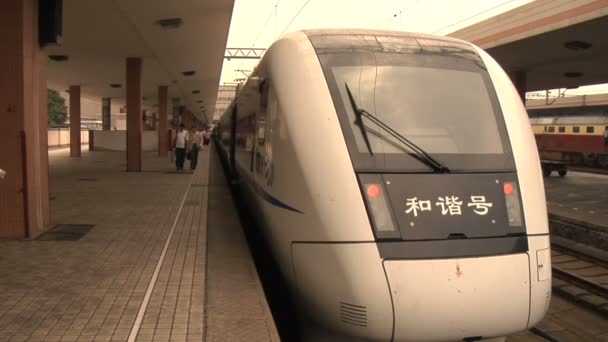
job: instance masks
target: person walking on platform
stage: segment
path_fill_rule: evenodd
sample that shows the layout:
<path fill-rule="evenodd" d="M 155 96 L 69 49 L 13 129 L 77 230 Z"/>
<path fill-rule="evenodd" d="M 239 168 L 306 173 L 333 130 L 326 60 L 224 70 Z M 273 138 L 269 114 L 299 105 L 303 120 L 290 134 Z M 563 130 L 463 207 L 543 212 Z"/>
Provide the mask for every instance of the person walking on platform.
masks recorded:
<path fill-rule="evenodd" d="M 190 163 L 190 167 L 193 172 L 196 168 L 198 160 L 198 155 L 200 146 L 202 139 L 202 134 L 195 129 L 192 129 L 189 135 L 189 142 L 190 150 L 189 148 Z"/>
<path fill-rule="evenodd" d="M 176 168 L 178 172 L 181 172 L 183 169 L 186 153 L 186 149 L 188 145 L 188 133 L 185 129 L 185 125 L 181 124 L 174 140 L 174 145 L 176 164 Z"/>
<path fill-rule="evenodd" d="M 208 145 L 210 141 L 211 137 L 211 133 L 209 129 L 205 129 L 203 132 L 203 143 L 204 145 Z"/>

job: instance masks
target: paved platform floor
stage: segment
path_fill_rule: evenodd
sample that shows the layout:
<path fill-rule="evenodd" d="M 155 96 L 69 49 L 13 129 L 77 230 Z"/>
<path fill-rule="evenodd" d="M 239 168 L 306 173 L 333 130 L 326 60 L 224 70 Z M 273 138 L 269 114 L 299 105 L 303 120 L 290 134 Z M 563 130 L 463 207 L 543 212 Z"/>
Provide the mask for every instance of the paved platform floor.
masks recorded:
<path fill-rule="evenodd" d="M 598 227 L 603 227 L 608 232 L 608 175 L 602 175 L 568 171 L 570 172 L 562 179 L 556 175 L 544 178 L 547 201 L 548 213 L 558 216 L 568 218 L 572 220 L 590 223 Z"/>
<path fill-rule="evenodd" d="M 278 341 L 278 337 L 222 174 L 217 170 L 219 162 L 211 158 L 208 147 L 201 153 L 199 168 L 193 173 L 176 173 L 168 158 L 159 158 L 152 154 L 144 155 L 144 173 L 125 173 L 125 155 L 119 152 L 90 152 L 77 159 L 70 158 L 67 150 L 50 151 L 50 173 L 52 224 L 89 224 L 95 226 L 79 240 L 69 241 L 25 240 L 17 241 L 0 241 L 0 341 L 250 341 Z M 210 178 L 210 166 L 217 169 Z"/>

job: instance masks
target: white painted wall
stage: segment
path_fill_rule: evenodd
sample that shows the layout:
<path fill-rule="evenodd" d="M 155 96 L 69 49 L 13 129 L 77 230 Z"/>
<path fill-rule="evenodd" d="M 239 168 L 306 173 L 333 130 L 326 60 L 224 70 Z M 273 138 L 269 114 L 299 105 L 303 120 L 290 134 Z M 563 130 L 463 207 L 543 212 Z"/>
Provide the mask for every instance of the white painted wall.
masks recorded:
<path fill-rule="evenodd" d="M 94 137 L 94 150 L 103 151 L 101 150 L 120 151 L 126 151 L 126 131 L 122 130 L 114 130 L 108 131 L 96 130 L 93 131 Z M 143 131 L 142 140 L 142 151 L 156 151 L 158 148 L 158 133 L 155 131 Z"/>
<path fill-rule="evenodd" d="M 109 131 L 93 131 L 93 140 L 94 150 L 99 151 L 109 150 L 112 151 L 126 151 L 126 131 L 113 130 Z"/>
<path fill-rule="evenodd" d="M 117 130 L 126 130 L 126 119 L 122 119 L 116 118 L 114 121 L 114 128 L 115 126 Z"/>
<path fill-rule="evenodd" d="M 51 148 L 63 146 L 68 146 L 70 143 L 70 137 L 69 128 L 49 128 L 47 137 L 48 147 Z M 81 130 L 81 143 L 84 145 L 88 144 L 89 138 L 88 130 Z"/>

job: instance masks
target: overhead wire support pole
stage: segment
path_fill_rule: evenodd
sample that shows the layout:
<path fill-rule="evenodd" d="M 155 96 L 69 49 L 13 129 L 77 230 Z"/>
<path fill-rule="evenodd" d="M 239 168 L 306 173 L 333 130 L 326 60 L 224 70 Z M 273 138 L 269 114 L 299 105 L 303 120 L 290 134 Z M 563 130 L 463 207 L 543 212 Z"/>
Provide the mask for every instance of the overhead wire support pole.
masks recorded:
<path fill-rule="evenodd" d="M 265 48 L 226 48 L 224 58 L 229 59 L 227 60 L 234 59 L 260 59 L 263 54 L 266 50 Z"/>

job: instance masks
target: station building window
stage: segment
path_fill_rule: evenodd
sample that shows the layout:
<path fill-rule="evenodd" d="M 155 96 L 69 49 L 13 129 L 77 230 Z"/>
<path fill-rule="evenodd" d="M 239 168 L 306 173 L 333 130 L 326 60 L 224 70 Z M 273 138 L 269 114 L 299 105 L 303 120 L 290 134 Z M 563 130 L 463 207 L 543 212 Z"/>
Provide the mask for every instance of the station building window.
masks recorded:
<path fill-rule="evenodd" d="M 573 129 L 573 133 L 580 133 L 580 127 L 578 126 L 574 126 Z"/>
<path fill-rule="evenodd" d="M 565 133 L 565 127 L 563 126 L 559 126 L 558 131 L 560 133 Z"/>
<path fill-rule="evenodd" d="M 587 126 L 586 128 L 586 132 L 589 133 L 594 133 L 594 127 L 592 126 Z"/>
<path fill-rule="evenodd" d="M 553 126 L 549 126 L 548 128 L 548 132 L 550 133 L 554 133 L 555 131 L 555 127 Z"/>

